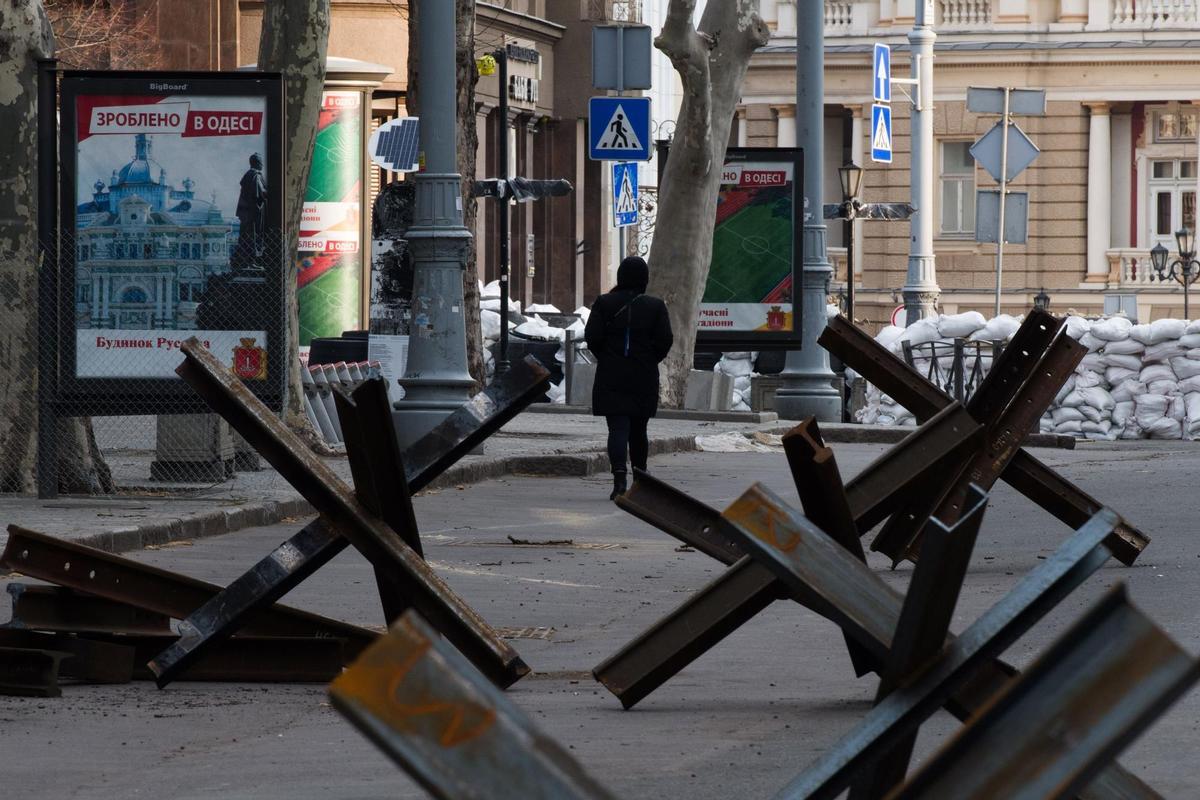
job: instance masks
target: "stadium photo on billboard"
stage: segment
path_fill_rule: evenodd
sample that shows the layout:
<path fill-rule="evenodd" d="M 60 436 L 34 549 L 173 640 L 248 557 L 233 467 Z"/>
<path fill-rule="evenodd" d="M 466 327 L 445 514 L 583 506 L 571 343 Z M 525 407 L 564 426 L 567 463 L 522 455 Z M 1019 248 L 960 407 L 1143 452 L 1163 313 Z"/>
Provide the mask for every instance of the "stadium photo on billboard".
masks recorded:
<path fill-rule="evenodd" d="M 800 149 L 730 148 L 723 170 L 716 213 L 711 264 L 697 319 L 697 347 L 771 349 L 797 346 L 800 340 L 798 263 L 795 257 L 796 233 L 801 229 L 799 188 L 802 184 Z"/>

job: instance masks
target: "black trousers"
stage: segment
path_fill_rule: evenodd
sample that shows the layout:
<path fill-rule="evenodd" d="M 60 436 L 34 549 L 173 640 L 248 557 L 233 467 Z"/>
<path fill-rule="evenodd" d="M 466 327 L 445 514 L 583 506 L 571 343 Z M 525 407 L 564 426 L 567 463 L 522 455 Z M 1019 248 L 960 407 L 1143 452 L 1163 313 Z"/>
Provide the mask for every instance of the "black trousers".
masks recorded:
<path fill-rule="evenodd" d="M 626 472 L 627 453 L 634 468 L 645 470 L 647 466 L 648 450 L 647 428 L 649 419 L 645 417 L 607 416 L 608 433 L 607 448 L 613 472 Z"/>

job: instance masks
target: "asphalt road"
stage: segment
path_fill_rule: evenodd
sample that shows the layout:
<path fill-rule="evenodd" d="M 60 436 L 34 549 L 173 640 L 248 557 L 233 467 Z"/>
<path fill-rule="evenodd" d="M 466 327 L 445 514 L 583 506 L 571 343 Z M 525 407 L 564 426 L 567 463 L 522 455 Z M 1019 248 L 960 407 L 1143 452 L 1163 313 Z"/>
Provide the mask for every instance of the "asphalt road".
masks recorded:
<path fill-rule="evenodd" d="M 511 688 L 509 696 L 623 798 L 766 798 L 857 722 L 870 705 L 875 679 L 854 680 L 839 630 L 791 602 L 774 605 L 629 713 L 590 677 L 590 669 L 716 574 L 720 566 L 628 516 L 607 501 L 607 481 L 598 478 L 517 478 L 424 495 L 415 501 L 429 559 L 441 575 L 495 626 L 534 629 L 513 642 L 536 673 Z M 23 798 L 413 798 L 425 795 L 328 705 L 323 686 L 176 684 L 163 691 L 140 683 L 114 687 L 71 686 L 56 700 L 0 697 L 0 784 Z M 1154 542 L 1134 569 L 1110 564 L 1005 654 L 1013 663 L 1026 664 L 1109 587 L 1125 579 L 1135 601 L 1194 654 L 1200 652 L 1200 622 L 1196 613 L 1200 542 L 1196 529 L 1198 446 L 1191 443 L 1146 443 L 1037 453 L 1152 535 Z M 1067 529 L 1003 485 L 995 489 L 953 625 L 960 631 L 1069 534 Z M 1200 690 L 1182 700 L 1121 757 L 1122 763 L 1170 798 L 1200 797 Z M 723 506 L 755 480 L 794 497 L 781 454 L 689 454 L 653 459 L 654 472 L 710 504 Z M 141 560 L 221 583 L 230 580 L 298 528 L 301 521 L 135 554 Z M 367 562 L 350 550 L 292 593 L 286 602 L 363 625 L 383 623 Z M 923 728 L 917 755 L 922 758 L 958 725 L 943 712 Z M 854 473 L 882 450 L 877 445 L 836 446 L 844 473 Z M 873 557 L 872 566 L 901 591 L 910 573 Z M 536 542 L 569 539 L 571 544 L 513 545 L 508 537 Z"/>

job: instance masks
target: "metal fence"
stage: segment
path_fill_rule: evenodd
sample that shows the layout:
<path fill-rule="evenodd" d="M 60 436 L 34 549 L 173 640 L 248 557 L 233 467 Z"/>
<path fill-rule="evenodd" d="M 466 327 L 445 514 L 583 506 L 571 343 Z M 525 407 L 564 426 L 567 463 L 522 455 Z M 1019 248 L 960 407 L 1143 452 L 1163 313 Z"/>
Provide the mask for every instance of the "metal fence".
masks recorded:
<path fill-rule="evenodd" d="M 81 209 L 77 231 L 61 235 L 58 246 L 43 246 L 44 266 L 39 272 L 39 335 L 17 368 L 36 373 L 39 413 L 37 484 L 43 494 L 54 488 L 65 494 L 176 493 L 231 486 L 241 472 L 258 470 L 259 458 L 173 371 L 183 359 L 179 347 L 194 335 L 273 407 L 280 408 L 287 369 L 281 271 L 285 252 L 279 239 L 241 244 L 233 211 L 185 194 L 166 203 L 148 202 L 136 194 L 123 198 L 115 211 Z M 0 492 L 30 491 L 29 481 L 10 471 Z M 338 268 L 336 264 L 305 264 L 305 269 Z"/>
<path fill-rule="evenodd" d="M 949 342 L 930 342 L 914 345 L 907 341 L 902 343 L 904 360 L 936 386 L 960 402 L 968 401 L 985 378 L 994 360 L 1003 352 L 1004 344 L 1000 341 L 971 341 L 959 338 Z"/>

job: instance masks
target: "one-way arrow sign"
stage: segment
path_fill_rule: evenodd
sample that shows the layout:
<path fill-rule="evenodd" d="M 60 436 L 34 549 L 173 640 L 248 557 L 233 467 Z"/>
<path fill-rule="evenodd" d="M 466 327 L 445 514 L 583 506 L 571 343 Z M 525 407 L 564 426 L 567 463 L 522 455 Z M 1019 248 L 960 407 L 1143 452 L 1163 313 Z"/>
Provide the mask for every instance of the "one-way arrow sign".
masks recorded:
<path fill-rule="evenodd" d="M 873 53 L 873 97 L 875 101 L 883 103 L 891 103 L 891 83 L 890 50 L 889 44 L 875 43 Z"/>

